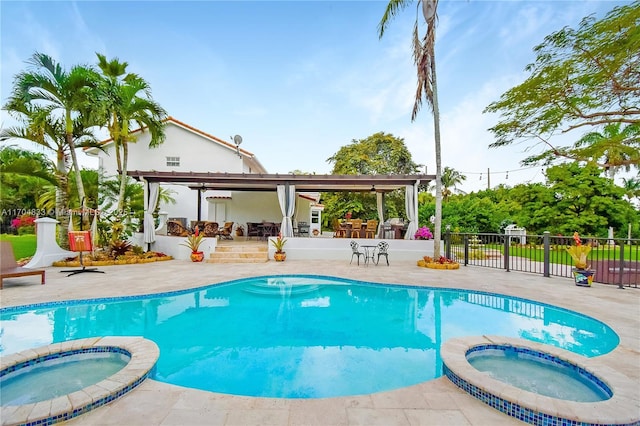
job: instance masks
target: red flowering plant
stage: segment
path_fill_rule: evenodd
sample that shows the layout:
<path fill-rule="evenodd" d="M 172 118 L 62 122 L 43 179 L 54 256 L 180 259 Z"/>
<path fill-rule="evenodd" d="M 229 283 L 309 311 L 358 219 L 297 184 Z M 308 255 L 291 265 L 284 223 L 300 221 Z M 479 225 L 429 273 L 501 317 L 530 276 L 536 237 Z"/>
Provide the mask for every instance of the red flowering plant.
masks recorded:
<path fill-rule="evenodd" d="M 455 261 L 444 256 L 440 256 L 438 259 L 434 259 L 429 256 L 424 256 L 424 261 L 427 263 L 451 264 L 457 263 Z"/>
<path fill-rule="evenodd" d="M 15 228 L 18 232 L 18 234 L 30 233 L 34 233 L 35 221 L 36 217 L 29 215 L 25 214 L 15 218 L 11 222 L 11 227 Z"/>
<path fill-rule="evenodd" d="M 429 228 L 425 226 L 418 229 L 414 235 L 414 238 L 418 240 L 425 240 L 432 239 L 433 235 Z"/>
<path fill-rule="evenodd" d="M 199 252 L 199 247 L 204 237 L 204 234 L 200 234 L 198 226 L 196 226 L 194 233 L 188 236 L 185 242 L 180 245 L 190 248 L 193 253 Z"/>

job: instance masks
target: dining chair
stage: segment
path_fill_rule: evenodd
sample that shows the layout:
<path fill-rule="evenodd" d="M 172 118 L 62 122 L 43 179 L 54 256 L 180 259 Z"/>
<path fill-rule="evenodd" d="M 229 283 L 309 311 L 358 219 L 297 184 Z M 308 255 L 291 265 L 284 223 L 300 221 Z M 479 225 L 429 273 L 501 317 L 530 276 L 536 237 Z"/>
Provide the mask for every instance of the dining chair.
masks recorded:
<path fill-rule="evenodd" d="M 360 256 L 364 257 L 364 253 L 359 250 L 359 246 L 357 242 L 351 240 L 350 244 L 352 251 L 352 255 L 350 263 L 351 264 L 354 256 L 357 256 L 357 263 L 359 266 L 359 260 Z"/>
<path fill-rule="evenodd" d="M 363 220 L 361 219 L 352 219 L 351 223 L 352 223 L 351 237 L 354 238 L 361 238 L 362 230 L 362 224 Z"/>
<path fill-rule="evenodd" d="M 380 256 L 385 256 L 387 264 L 387 266 L 389 266 L 388 253 L 389 245 L 386 241 L 382 241 L 378 244 L 377 249 L 377 260 L 376 265 L 378 265 L 379 264 Z"/>
<path fill-rule="evenodd" d="M 378 222 L 377 220 L 367 220 L 365 231 L 365 238 L 375 238 L 377 232 Z"/>

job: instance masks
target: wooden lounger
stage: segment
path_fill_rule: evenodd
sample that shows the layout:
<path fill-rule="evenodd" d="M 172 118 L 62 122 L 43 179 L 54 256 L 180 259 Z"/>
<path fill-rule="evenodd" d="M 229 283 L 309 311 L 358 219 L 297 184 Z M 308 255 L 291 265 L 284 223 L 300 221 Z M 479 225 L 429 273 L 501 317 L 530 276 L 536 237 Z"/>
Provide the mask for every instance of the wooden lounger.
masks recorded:
<path fill-rule="evenodd" d="M 5 278 L 26 276 L 33 275 L 41 275 L 41 284 L 45 285 L 45 271 L 26 268 L 18 266 L 11 244 L 7 241 L 0 242 L 1 256 L 0 260 L 1 264 L 0 273 L 0 288 L 2 288 L 2 282 Z"/>

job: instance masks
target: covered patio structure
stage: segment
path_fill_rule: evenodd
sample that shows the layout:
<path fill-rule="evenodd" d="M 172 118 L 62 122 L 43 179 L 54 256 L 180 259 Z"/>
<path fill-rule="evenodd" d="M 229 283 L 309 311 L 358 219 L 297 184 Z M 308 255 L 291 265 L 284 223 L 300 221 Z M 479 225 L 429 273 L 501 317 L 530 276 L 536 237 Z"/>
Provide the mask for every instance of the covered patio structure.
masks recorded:
<path fill-rule="evenodd" d="M 379 223 L 377 237 L 382 238 L 384 215 L 385 194 L 398 189 L 404 190 L 405 198 L 406 216 L 409 222 L 405 236 L 407 240 L 413 239 L 418 226 L 418 185 L 426 184 L 435 179 L 435 175 L 420 174 L 416 175 L 316 175 L 223 173 L 201 172 L 168 172 L 135 170 L 127 172 L 129 176 L 145 183 L 145 225 L 144 242 L 151 245 L 155 240 L 154 224 L 152 213 L 156 204 L 160 183 L 185 185 L 197 192 L 197 217 L 200 221 L 201 205 L 204 191 L 212 190 L 231 191 L 272 192 L 277 195 L 282 215 L 281 232 L 284 237 L 292 238 L 294 234 L 292 220 L 297 193 L 322 192 L 370 192 L 376 194 Z M 303 243 L 304 247 L 310 243 Z"/>

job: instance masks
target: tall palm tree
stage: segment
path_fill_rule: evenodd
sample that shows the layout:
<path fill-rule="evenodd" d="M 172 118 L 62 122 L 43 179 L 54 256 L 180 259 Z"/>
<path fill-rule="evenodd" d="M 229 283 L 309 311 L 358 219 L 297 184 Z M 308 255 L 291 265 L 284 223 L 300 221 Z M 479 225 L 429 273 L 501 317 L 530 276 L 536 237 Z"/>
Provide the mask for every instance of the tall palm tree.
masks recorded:
<path fill-rule="evenodd" d="M 33 104 L 16 102 L 11 104 L 10 113 L 20 121 L 18 125 L 8 127 L 0 130 L 0 142 L 7 142 L 15 139 L 26 140 L 55 153 L 55 174 L 57 181 L 55 188 L 55 216 L 61 225 L 58 229 L 59 241 L 64 244 L 69 217 L 66 213 L 69 208 L 69 174 L 70 170 L 69 157 L 70 148 L 66 141 L 64 121 L 59 117 L 50 114 L 49 110 Z M 73 122 L 73 139 L 75 147 L 97 146 L 97 140 L 90 129 L 85 127 L 78 116 Z M 48 202 L 48 207 L 52 207 Z"/>
<path fill-rule="evenodd" d="M 26 62 L 31 66 L 30 70 L 21 72 L 15 76 L 13 90 L 5 109 L 10 110 L 20 110 L 20 105 L 37 105 L 50 115 L 59 119 L 63 129 L 64 139 L 67 146 L 73 168 L 76 172 L 76 182 L 79 198 L 84 201 L 85 194 L 77 158 L 74 134 L 74 121 L 78 120 L 88 126 L 92 119 L 91 108 L 95 101 L 98 74 L 91 67 L 76 65 L 67 71 L 50 56 L 37 52 Z"/>
<path fill-rule="evenodd" d="M 151 136 L 149 147 L 156 147 L 165 140 L 164 122 L 168 114 L 160 105 L 151 98 L 150 85 L 143 79 L 134 73 L 126 73 L 127 63 L 121 62 L 116 58 L 109 62 L 104 55 L 97 54 L 99 67 L 103 76 L 101 108 L 110 136 L 113 140 L 117 163 L 120 174 L 120 186 L 118 198 L 118 209 L 123 209 L 125 204 L 125 194 L 127 182 L 128 143 L 135 142 L 136 138 L 131 133 L 131 125 L 135 125 L 143 131 L 149 130 Z"/>
<path fill-rule="evenodd" d="M 413 54 L 414 62 L 417 68 L 417 87 L 411 120 L 414 121 L 422 103 L 422 95 L 433 112 L 436 167 L 436 196 L 434 234 L 434 257 L 440 257 L 440 248 L 442 213 L 442 183 L 440 131 L 440 119 L 437 88 L 435 52 L 435 24 L 436 26 L 438 0 L 418 0 L 418 6 L 422 5 L 422 14 L 427 26 L 425 35 L 420 39 L 418 28 L 418 16 L 416 16 L 413 32 Z M 379 24 L 379 35 L 381 39 L 389 22 L 398 12 L 409 4 L 411 0 L 390 0 Z"/>

